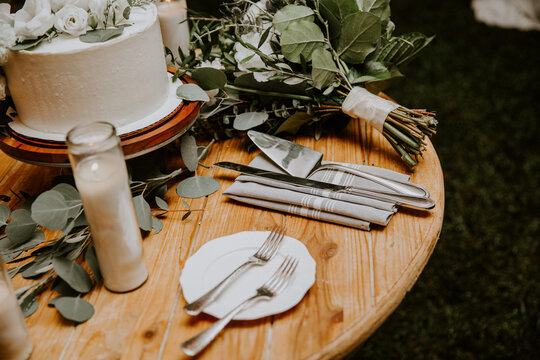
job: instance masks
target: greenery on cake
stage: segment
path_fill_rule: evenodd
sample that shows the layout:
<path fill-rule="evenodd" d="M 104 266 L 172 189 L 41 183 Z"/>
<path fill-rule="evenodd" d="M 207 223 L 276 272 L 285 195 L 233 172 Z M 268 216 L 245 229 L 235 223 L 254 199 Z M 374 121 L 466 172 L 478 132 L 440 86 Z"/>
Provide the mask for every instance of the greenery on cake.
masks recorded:
<path fill-rule="evenodd" d="M 204 134 L 228 134 L 253 128 L 274 134 L 295 133 L 301 128 L 310 128 L 317 137 L 332 126 L 342 125 L 351 119 L 351 111 L 347 111 L 345 105 L 347 99 L 360 92 L 372 100 L 365 108 L 370 108 L 375 103 L 385 101 L 357 88 L 364 88 L 375 94 L 385 89 L 402 76 L 399 67 L 409 61 L 431 42 L 432 38 L 416 32 L 398 36 L 393 35 L 395 25 L 390 19 L 390 0 L 262 0 L 257 2 L 246 0 L 222 1 L 219 14 L 191 13 L 191 48 L 189 54 L 183 54 L 180 48 L 176 64 L 181 70 L 189 71 L 202 88 L 209 92 L 211 100 L 203 110 L 196 129 Z M 382 117 L 382 133 L 404 162 L 411 167 L 415 166 L 426 147 L 425 138 L 434 135 L 437 123 L 433 112 L 399 106 Z M 193 97 L 192 91 L 181 90 L 178 95 L 189 100 L 204 100 L 204 97 Z M 364 118 L 361 113 L 353 116 Z"/>

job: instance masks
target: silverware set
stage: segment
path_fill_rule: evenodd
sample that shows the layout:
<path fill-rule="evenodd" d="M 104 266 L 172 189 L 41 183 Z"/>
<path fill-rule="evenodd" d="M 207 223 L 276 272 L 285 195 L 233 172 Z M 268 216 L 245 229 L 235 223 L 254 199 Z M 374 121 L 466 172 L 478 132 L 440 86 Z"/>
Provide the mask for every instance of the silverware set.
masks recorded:
<path fill-rule="evenodd" d="M 240 312 L 252 304 L 260 300 L 269 300 L 275 297 L 285 289 L 293 276 L 299 261 L 291 256 L 286 256 L 282 263 L 269 279 L 261 286 L 255 290 L 254 295 L 248 298 L 241 303 L 235 306 L 232 310 L 219 320 L 202 332 L 181 344 L 181 347 L 184 353 L 190 356 L 196 355 L 211 342 L 228 323 Z M 197 315 L 216 300 L 225 289 L 236 279 L 249 268 L 253 265 L 258 266 L 263 266 L 269 262 L 275 255 L 285 235 L 285 229 L 276 225 L 272 230 L 267 238 L 254 254 L 249 257 L 243 264 L 238 267 L 215 286 L 196 300 L 184 306 L 184 310 L 190 315 Z"/>

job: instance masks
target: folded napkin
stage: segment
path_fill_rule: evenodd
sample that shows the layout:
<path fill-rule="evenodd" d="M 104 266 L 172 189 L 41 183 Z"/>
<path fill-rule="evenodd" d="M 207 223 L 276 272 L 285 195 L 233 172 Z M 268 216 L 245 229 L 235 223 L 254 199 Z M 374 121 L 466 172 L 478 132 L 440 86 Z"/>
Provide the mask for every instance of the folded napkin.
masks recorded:
<path fill-rule="evenodd" d="M 391 217 L 398 210 L 395 203 L 367 198 L 362 196 L 297 186 L 265 178 L 247 175 L 240 175 L 235 181 L 224 193 L 229 198 L 246 203 L 279 211 L 367 230 L 370 230 L 370 224 L 387 225 Z M 341 171 L 323 170 L 314 174 L 311 179 L 348 186 L 352 185 L 371 189 L 388 191 L 388 188 L 369 180 Z M 409 176 L 385 169 L 369 166 L 339 163 L 389 179 L 401 181 L 409 181 Z M 265 155 L 261 153 L 249 165 L 253 167 L 276 172 L 284 173 L 284 171 L 276 165 Z M 322 162 L 328 164 L 333 162 Z"/>

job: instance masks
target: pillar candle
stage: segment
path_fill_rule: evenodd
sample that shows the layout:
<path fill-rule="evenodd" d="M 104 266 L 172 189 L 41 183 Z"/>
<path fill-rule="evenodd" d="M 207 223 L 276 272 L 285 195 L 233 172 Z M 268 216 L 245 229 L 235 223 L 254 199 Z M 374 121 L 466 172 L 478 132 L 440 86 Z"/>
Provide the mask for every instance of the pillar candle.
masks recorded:
<path fill-rule="evenodd" d="M 76 185 L 82 200 L 87 221 L 89 225 L 105 287 L 112 291 L 123 292 L 132 290 L 140 286 L 148 278 L 148 273 L 143 257 L 141 235 L 137 221 L 131 194 L 125 161 L 117 138 L 112 125 L 105 123 L 97 123 L 75 128 L 68 135 L 68 146 Z M 102 139 L 92 131 L 92 127 L 108 126 L 113 130 L 114 136 Z"/>
<path fill-rule="evenodd" d="M 178 50 L 179 45 L 185 55 L 187 54 L 189 47 L 190 36 L 187 18 L 187 9 L 186 0 L 172 1 L 168 0 L 157 3 L 158 13 L 163 41 L 165 46 L 169 48 L 173 53 L 175 57 L 178 57 Z"/>

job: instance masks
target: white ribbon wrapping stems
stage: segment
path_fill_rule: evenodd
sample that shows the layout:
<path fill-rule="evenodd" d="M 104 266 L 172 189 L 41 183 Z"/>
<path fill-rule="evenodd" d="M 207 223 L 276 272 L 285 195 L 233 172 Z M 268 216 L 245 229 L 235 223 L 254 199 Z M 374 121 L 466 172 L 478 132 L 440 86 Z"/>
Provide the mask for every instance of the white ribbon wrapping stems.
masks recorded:
<path fill-rule="evenodd" d="M 353 118 L 361 118 L 382 133 L 384 123 L 389 113 L 399 107 L 399 104 L 394 103 L 371 93 L 363 87 L 354 87 L 347 96 L 342 105 L 342 111 Z"/>

